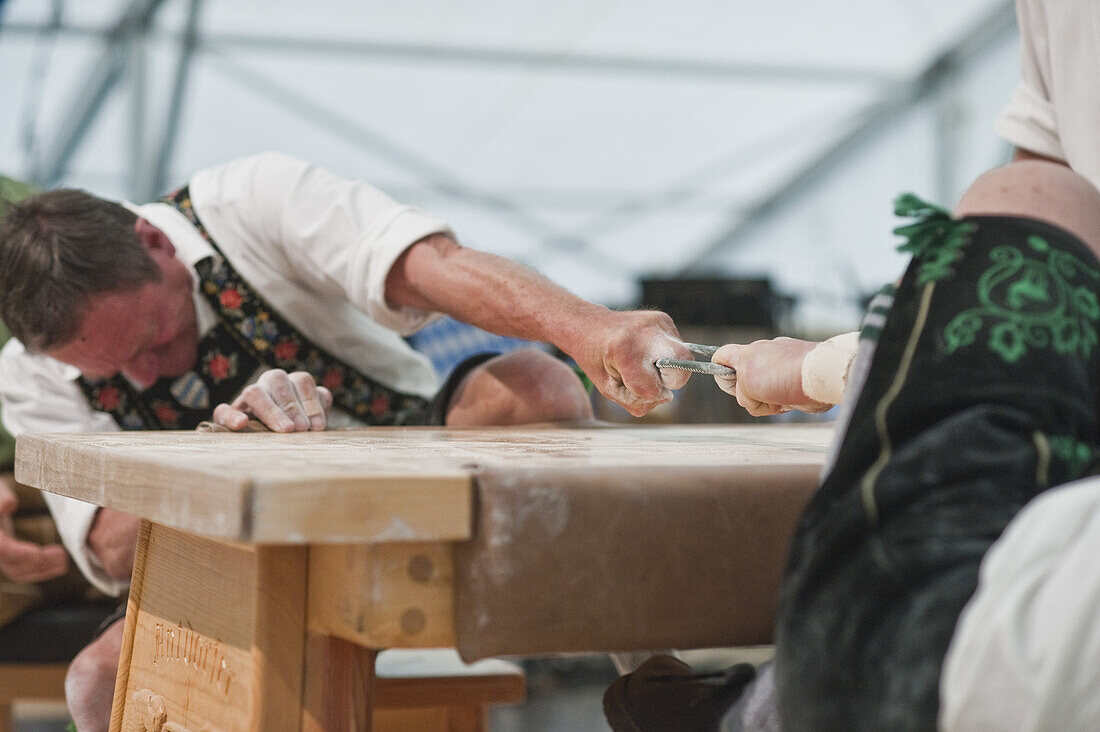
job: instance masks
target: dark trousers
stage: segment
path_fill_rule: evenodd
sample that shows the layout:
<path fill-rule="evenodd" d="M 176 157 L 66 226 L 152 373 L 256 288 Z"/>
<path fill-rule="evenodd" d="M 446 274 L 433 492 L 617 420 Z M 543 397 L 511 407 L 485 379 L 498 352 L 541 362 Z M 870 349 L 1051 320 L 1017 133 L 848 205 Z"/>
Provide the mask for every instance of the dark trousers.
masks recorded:
<path fill-rule="evenodd" d="M 781 592 L 776 631 L 776 678 L 780 718 L 785 730 L 933 730 L 937 720 L 940 671 L 959 613 L 975 590 L 980 560 L 1014 515 L 1042 490 L 1079 477 L 1090 469 L 1097 442 L 1097 386 L 1100 265 L 1082 243 L 1064 231 L 1040 222 L 1011 217 L 978 217 L 955 221 L 943 217 L 925 230 L 880 332 L 865 384 L 856 401 L 834 465 L 796 530 Z"/>

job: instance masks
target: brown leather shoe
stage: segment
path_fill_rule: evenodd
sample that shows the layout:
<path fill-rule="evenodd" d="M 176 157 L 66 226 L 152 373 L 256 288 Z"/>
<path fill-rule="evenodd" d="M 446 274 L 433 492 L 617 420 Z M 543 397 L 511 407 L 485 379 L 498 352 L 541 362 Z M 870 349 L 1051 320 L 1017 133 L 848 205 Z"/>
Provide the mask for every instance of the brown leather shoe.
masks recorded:
<path fill-rule="evenodd" d="M 688 665 L 670 655 L 652 657 L 633 673 L 622 676 L 604 693 L 603 702 L 605 714 L 614 732 L 716 732 L 723 715 L 736 701 L 745 687 L 756 675 L 752 664 L 738 664 L 723 672 L 698 674 Z"/>

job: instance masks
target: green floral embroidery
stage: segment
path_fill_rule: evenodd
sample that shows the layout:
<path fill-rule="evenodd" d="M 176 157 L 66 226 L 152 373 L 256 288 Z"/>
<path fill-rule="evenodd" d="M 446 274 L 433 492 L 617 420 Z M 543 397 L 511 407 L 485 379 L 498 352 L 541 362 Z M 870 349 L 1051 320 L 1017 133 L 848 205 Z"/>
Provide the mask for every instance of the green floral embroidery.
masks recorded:
<path fill-rule="evenodd" d="M 1074 278 L 1083 276 L 1095 281 L 1100 278 L 1100 273 L 1072 255 L 1050 247 L 1049 243 L 1039 236 L 1028 236 L 1026 247 L 1005 245 L 994 248 L 989 255 L 993 265 L 982 274 L 977 284 L 977 299 L 982 304 L 959 313 L 943 330 L 948 354 L 975 341 L 984 324 L 991 322 L 986 346 L 1008 363 L 1015 363 L 1032 348 L 1052 348 L 1059 354 L 1078 354 L 1087 358 L 1098 342 L 1095 324 L 1100 317 L 1100 305 L 1090 287 L 1073 283 Z"/>
<path fill-rule="evenodd" d="M 1077 477 L 1083 474 L 1090 464 L 1093 458 L 1093 448 L 1089 444 L 1078 441 L 1067 435 L 1048 436 L 1048 442 L 1050 446 L 1052 455 L 1065 463 L 1067 467 L 1067 473 L 1072 477 Z"/>
<path fill-rule="evenodd" d="M 908 241 L 898 247 L 898 251 L 910 253 L 920 262 L 917 284 L 923 285 L 929 282 L 944 280 L 953 274 L 952 265 L 962 257 L 964 248 L 969 241 L 969 236 L 976 227 L 974 223 L 956 221 L 945 209 L 925 202 L 910 192 L 899 196 L 895 201 L 895 214 L 899 216 L 916 217 L 918 221 L 895 229 L 893 233 L 906 237 Z"/>

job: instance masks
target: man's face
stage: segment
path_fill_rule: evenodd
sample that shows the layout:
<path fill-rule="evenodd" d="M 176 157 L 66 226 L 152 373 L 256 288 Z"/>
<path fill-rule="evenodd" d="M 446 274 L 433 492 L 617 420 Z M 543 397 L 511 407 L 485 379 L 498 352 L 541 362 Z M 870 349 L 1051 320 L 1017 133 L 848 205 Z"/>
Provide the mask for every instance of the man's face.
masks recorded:
<path fill-rule="evenodd" d="M 191 369 L 196 358 L 198 337 L 194 304 L 191 294 L 190 276 L 184 265 L 173 258 L 155 257 L 163 272 L 160 280 L 147 283 L 138 289 L 94 295 L 88 299 L 83 320 L 76 337 L 63 346 L 47 351 L 46 355 L 78 368 L 85 377 L 104 378 L 121 372 L 143 387 L 149 386 L 159 378 L 179 376 Z"/>

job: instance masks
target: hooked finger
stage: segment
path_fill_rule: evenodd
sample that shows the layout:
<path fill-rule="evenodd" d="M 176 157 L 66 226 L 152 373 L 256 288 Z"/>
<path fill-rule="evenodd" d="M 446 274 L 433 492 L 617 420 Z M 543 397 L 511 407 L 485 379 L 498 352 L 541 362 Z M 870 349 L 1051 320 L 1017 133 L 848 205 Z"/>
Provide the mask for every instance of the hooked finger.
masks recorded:
<path fill-rule="evenodd" d="M 268 394 L 272 402 L 291 420 L 294 431 L 304 431 L 310 429 L 310 421 L 301 402 L 295 385 L 285 371 L 281 369 L 272 369 L 263 373 L 256 383 Z"/>
<path fill-rule="evenodd" d="M 674 368 L 657 368 L 659 380 L 663 387 L 669 390 L 677 390 L 686 385 L 692 373 L 684 369 Z"/>
<path fill-rule="evenodd" d="M 630 414 L 635 417 L 642 417 L 658 406 L 672 400 L 672 393 L 666 389 L 662 389 L 660 395 L 657 399 L 643 399 L 634 394 L 624 384 L 612 381 L 603 392 L 605 396 L 619 404 Z"/>
<path fill-rule="evenodd" d="M 669 389 L 665 387 L 663 371 L 655 367 L 654 359 L 644 364 L 642 368 L 634 367 L 619 372 L 618 377 L 623 388 L 635 399 L 642 402 L 655 402 L 669 395 Z"/>
<path fill-rule="evenodd" d="M 732 395 L 736 395 L 737 380 L 736 375 L 728 376 L 715 375 L 714 379 L 717 385 L 722 391 Z"/>
<path fill-rule="evenodd" d="M 327 418 L 326 409 L 321 399 L 319 390 L 313 377 L 308 373 L 299 371 L 290 374 L 288 378 L 296 393 L 297 399 L 308 422 L 308 429 L 316 431 L 322 431 L 326 428 Z"/>
<path fill-rule="evenodd" d="M 742 405 L 751 416 L 757 417 L 774 415 L 782 413 L 788 410 L 781 406 L 766 403 L 747 397 L 743 399 L 739 397 L 737 402 Z"/>
<path fill-rule="evenodd" d="M 692 373 L 683 369 L 667 368 L 658 370 L 661 385 L 668 390 L 677 390 L 686 385 Z M 663 346 L 668 350 L 658 356 L 690 361 L 695 360 L 695 355 L 684 343 L 670 338 Z"/>
<path fill-rule="evenodd" d="M 277 432 L 292 432 L 295 428 L 295 423 L 271 397 L 268 392 L 257 384 L 248 385 L 242 392 L 242 396 L 247 406 L 244 411 L 251 414 L 270 429 Z"/>
<path fill-rule="evenodd" d="M 317 386 L 316 388 L 324 410 L 327 416 L 334 403 L 334 397 L 331 391 L 327 388 L 323 386 Z"/>
<path fill-rule="evenodd" d="M 716 350 L 711 357 L 711 361 L 728 367 L 737 371 L 739 364 L 742 346 L 741 344 L 725 344 Z"/>
<path fill-rule="evenodd" d="M 212 419 L 215 423 L 236 431 L 245 429 L 248 425 L 249 419 L 246 412 L 229 404 L 223 403 L 215 407 L 213 412 Z"/>

